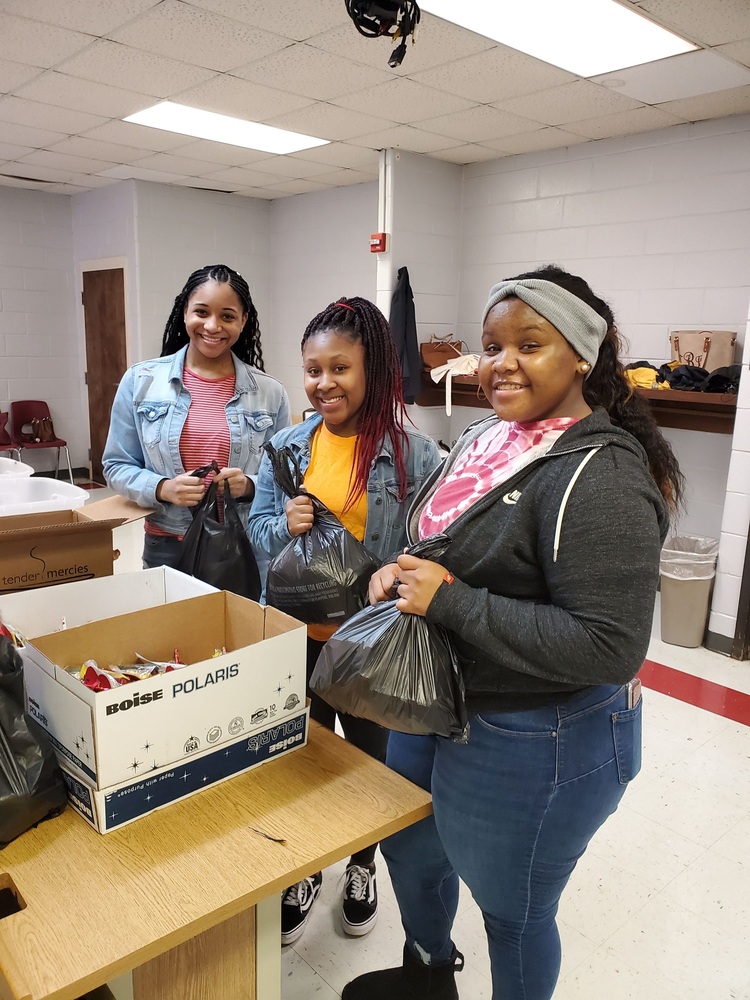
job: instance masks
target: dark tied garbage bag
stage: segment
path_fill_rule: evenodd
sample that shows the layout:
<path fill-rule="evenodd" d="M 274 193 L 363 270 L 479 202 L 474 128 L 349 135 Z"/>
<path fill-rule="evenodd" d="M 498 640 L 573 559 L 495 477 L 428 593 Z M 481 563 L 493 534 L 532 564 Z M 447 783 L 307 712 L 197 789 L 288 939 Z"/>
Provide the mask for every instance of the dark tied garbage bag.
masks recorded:
<path fill-rule="evenodd" d="M 212 480 L 202 500 L 192 511 L 193 519 L 182 541 L 180 560 L 176 568 L 221 590 L 225 590 L 257 602 L 261 593 L 260 575 L 252 548 L 228 485 L 224 482 L 223 497 L 223 521 L 220 517 L 218 491 L 220 486 Z M 192 475 L 201 477 L 220 470 L 215 462 L 210 465 L 194 471 Z"/>
<path fill-rule="evenodd" d="M 24 702 L 21 658 L 17 650 L 7 638 L 0 636 L 0 849 L 43 820 L 51 818 L 62 812 L 67 802 L 64 783 L 49 738 L 44 730 L 24 712 Z"/>
<path fill-rule="evenodd" d="M 464 744 L 468 739 L 468 721 L 464 698 L 464 687 L 451 641 L 445 628 L 428 622 L 423 616 L 399 612 L 394 599 L 367 607 L 346 622 L 323 647 L 310 681 L 310 688 L 338 711 L 375 722 L 391 730 L 416 735 L 436 734 Z M 446 536 L 435 535 L 410 547 L 408 553 L 427 559 L 439 559 L 449 542 Z"/>
<path fill-rule="evenodd" d="M 321 501 L 311 494 L 306 494 L 313 503 L 314 523 L 310 530 L 292 539 L 269 564 L 266 588 L 266 600 L 269 605 L 285 612 L 308 624 L 340 624 L 365 606 L 370 578 L 379 564 L 362 544 Z M 270 444 L 263 445 L 271 462 L 276 483 L 285 495 L 291 498 L 302 493 L 299 463 L 293 452 L 287 447 L 277 450 Z"/>

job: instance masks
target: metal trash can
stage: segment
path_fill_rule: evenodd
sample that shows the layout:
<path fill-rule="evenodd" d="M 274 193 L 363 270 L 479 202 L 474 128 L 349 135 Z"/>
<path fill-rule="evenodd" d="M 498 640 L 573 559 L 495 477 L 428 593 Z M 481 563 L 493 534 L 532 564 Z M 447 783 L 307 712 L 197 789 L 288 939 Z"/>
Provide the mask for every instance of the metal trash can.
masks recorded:
<path fill-rule="evenodd" d="M 711 593 L 715 575 L 719 543 L 716 539 L 691 536 L 676 536 L 667 541 L 661 552 L 660 566 L 661 618 L 661 640 L 667 643 L 688 647 L 702 646 L 709 610 Z"/>

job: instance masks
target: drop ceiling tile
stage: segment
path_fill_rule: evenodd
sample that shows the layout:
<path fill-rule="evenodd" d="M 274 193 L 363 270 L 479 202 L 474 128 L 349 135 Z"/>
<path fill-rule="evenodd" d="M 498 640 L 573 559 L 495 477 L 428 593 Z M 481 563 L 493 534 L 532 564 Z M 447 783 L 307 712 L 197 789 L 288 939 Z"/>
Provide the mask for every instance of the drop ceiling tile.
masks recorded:
<path fill-rule="evenodd" d="M 374 85 L 390 81 L 393 77 L 391 70 L 364 66 L 337 54 L 322 51 L 309 45 L 295 44 L 249 65 L 235 69 L 233 75 L 282 90 L 319 100 L 325 100 L 363 90 Z"/>
<path fill-rule="evenodd" d="M 661 108 L 643 107 L 628 111 L 567 123 L 567 129 L 589 139 L 600 139 L 649 131 L 682 123 L 684 119 Z"/>
<path fill-rule="evenodd" d="M 268 157 L 268 153 L 264 151 L 254 150 L 232 144 L 215 142 L 210 140 L 192 140 L 170 151 L 175 155 L 184 156 L 199 160 L 207 161 L 218 166 L 242 166 L 251 164 Z"/>
<path fill-rule="evenodd" d="M 0 161 L 20 159 L 27 155 L 33 151 L 33 147 L 4 142 L 0 142 Z"/>
<path fill-rule="evenodd" d="M 86 138 L 81 136 L 71 136 L 57 143 L 46 143 L 50 151 L 68 154 L 74 156 L 101 160 L 111 163 L 123 163 L 136 161 L 148 155 L 148 151 L 138 148 Z"/>
<path fill-rule="evenodd" d="M 643 10 L 652 15 L 655 20 L 674 31 L 692 40 L 699 40 L 710 45 L 716 45 L 738 38 L 750 37 L 750 6 L 746 0 L 718 0 L 718 2 L 706 2 L 706 0 L 643 0 L 637 5 Z"/>
<path fill-rule="evenodd" d="M 333 187 L 345 186 L 363 183 L 368 183 L 378 178 L 378 171 L 368 172 L 346 169 L 342 169 L 314 177 L 314 180 L 318 183 Z"/>
<path fill-rule="evenodd" d="M 16 14 L 47 24 L 80 31 L 99 36 L 106 33 L 121 24 L 126 23 L 158 4 L 161 0 L 119 0 L 115 3 L 110 0 L 3 0 L 3 9 L 9 13 Z"/>
<path fill-rule="evenodd" d="M 3 42 L 3 52 L 12 53 L 16 61 L 35 66 L 52 67 L 94 41 L 92 35 L 64 29 L 0 12 L 0 36 Z"/>
<path fill-rule="evenodd" d="M 592 78 L 594 82 L 646 104 L 652 105 L 750 84 L 750 69 L 741 66 L 712 51 L 700 50 L 648 63 Z"/>
<path fill-rule="evenodd" d="M 499 158 L 501 154 L 495 149 L 491 149 L 475 143 L 467 143 L 438 151 L 431 154 L 434 158 L 462 165 L 468 163 L 480 162 Z"/>
<path fill-rule="evenodd" d="M 383 118 L 377 118 L 325 103 L 319 103 L 289 114 L 270 117 L 265 120 L 267 124 L 330 140 L 349 140 L 361 135 L 388 127 L 392 124 Z"/>
<path fill-rule="evenodd" d="M 0 132 L 4 141 L 34 148 L 41 148 L 63 140 L 68 136 L 64 133 L 30 127 L 25 125 L 2 122 L 2 114 L 0 114 Z"/>
<path fill-rule="evenodd" d="M 487 140 L 486 145 L 509 155 L 514 155 L 529 152 L 533 152 L 576 145 L 584 141 L 581 135 L 573 132 L 553 127 L 544 127 L 539 129 L 514 135 L 505 136 L 496 140 Z"/>
<path fill-rule="evenodd" d="M 196 0 L 195 5 L 271 33 L 294 40 L 300 41 L 343 24 L 352 24 L 346 12 L 344 3 L 323 3 L 318 0 L 296 0 L 292 9 L 285 3 L 270 3 L 266 0 Z"/>
<path fill-rule="evenodd" d="M 750 67 L 750 38 L 746 38 L 719 46 L 714 50 L 746 66 Z"/>
<path fill-rule="evenodd" d="M 237 196 L 268 200 L 269 201 L 287 196 L 285 192 L 278 191 L 268 188 L 248 187 L 246 188 L 238 189 L 233 192 Z"/>
<path fill-rule="evenodd" d="M 149 99 L 144 95 L 73 77 L 50 70 L 17 90 L 17 96 L 23 99 L 74 110 L 81 108 L 105 118 L 121 118 L 149 106 Z"/>
<path fill-rule="evenodd" d="M 132 24 L 109 33 L 111 38 L 131 46 L 222 72 L 248 63 L 253 56 L 259 58 L 285 46 L 286 41 L 279 37 L 176 0 L 164 0 L 159 5 Z"/>
<path fill-rule="evenodd" d="M 137 161 L 139 167 L 167 173 L 192 177 L 203 176 L 213 173 L 217 168 L 217 164 L 205 160 L 189 158 L 176 152 L 163 152 L 152 154 Z"/>
<path fill-rule="evenodd" d="M 396 76 L 405 76 L 440 65 L 492 47 L 495 43 L 485 37 L 466 30 L 423 12 L 414 45 L 409 39 L 402 66 L 389 70 Z M 382 69 L 389 69 L 388 62 L 393 46 L 390 38 L 367 38 L 359 34 L 354 24 L 351 22 L 339 28 L 308 39 L 310 44 L 325 51 L 345 55 L 355 61 Z"/>
<path fill-rule="evenodd" d="M 85 137 L 97 141 L 108 142 L 155 152 L 165 151 L 185 145 L 186 136 L 132 123 L 116 120 L 112 120 L 85 131 Z M 2 109 L 0 105 L 0 120 L 2 120 Z"/>
<path fill-rule="evenodd" d="M 296 111 L 310 105 L 310 99 L 301 96 L 280 91 L 228 75 L 214 76 L 210 81 L 182 92 L 175 99 L 180 103 L 218 113 L 255 121 L 263 121 L 271 117 Z"/>
<path fill-rule="evenodd" d="M 139 50 L 121 43 L 103 39 L 99 39 L 83 51 L 65 62 L 61 69 L 67 75 L 165 99 L 175 93 L 210 79 L 213 74 L 211 70 Z"/>
<path fill-rule="evenodd" d="M 0 93 L 8 93 L 14 91 L 15 89 L 31 80 L 44 71 L 39 67 L 34 66 L 2 59 L 0 62 Z"/>
<path fill-rule="evenodd" d="M 62 133 L 61 138 L 66 134 L 76 134 L 81 131 L 93 128 L 103 123 L 104 119 L 100 116 L 80 111 L 60 108 L 14 96 L 0 98 L 0 122 L 7 122 Z"/>
<path fill-rule="evenodd" d="M 258 171 L 252 168 L 232 167 L 215 171 L 208 175 L 209 179 L 216 182 L 223 182 L 234 190 L 240 187 L 261 187 L 265 185 L 277 187 L 280 181 L 279 176 L 264 172 Z"/>
<path fill-rule="evenodd" d="M 696 121 L 736 114 L 742 114 L 750 112 L 750 87 L 746 86 L 712 94 L 668 102 L 660 106 L 661 110 L 679 117 L 687 121 Z"/>
<path fill-rule="evenodd" d="M 412 79 L 445 92 L 459 95 L 478 103 L 489 104 L 574 81 L 576 77 L 572 74 L 503 45 L 496 45 L 484 51 L 420 73 L 412 73 Z"/>
<path fill-rule="evenodd" d="M 376 149 L 339 142 L 334 142 L 326 145 L 302 151 L 295 154 L 289 154 L 290 158 L 325 164 L 331 167 L 347 167 L 352 169 L 373 170 L 378 170 L 379 158 Z"/>
<path fill-rule="evenodd" d="M 99 172 L 99 176 L 107 178 L 120 179 L 139 179 L 159 183 L 170 184 L 189 179 L 185 175 L 175 174 L 142 168 L 135 164 L 123 164 Z"/>
<path fill-rule="evenodd" d="M 22 162 L 32 165 L 44 166 L 53 169 L 80 174 L 93 173 L 111 166 L 111 161 L 84 158 L 47 150 L 36 150 L 23 158 Z"/>
<path fill-rule="evenodd" d="M 427 130 L 467 142 L 483 142 L 488 139 L 496 139 L 504 135 L 517 133 L 538 128 L 539 123 L 520 116 L 482 104 L 467 111 L 435 118 L 416 124 Z"/>
<path fill-rule="evenodd" d="M 436 150 L 448 148 L 455 145 L 455 140 L 449 137 L 407 125 L 399 125 L 388 128 L 382 129 L 374 133 L 368 133 L 350 140 L 353 145 L 360 145 L 375 150 L 390 148 L 398 148 L 420 153 L 431 153 Z"/>
<path fill-rule="evenodd" d="M 494 103 L 493 107 L 548 125 L 560 125 L 590 117 L 600 116 L 628 110 L 638 106 L 638 101 L 585 80 L 581 80 L 551 89 L 505 101 Z"/>
<path fill-rule="evenodd" d="M 4 165 L 2 169 L 4 173 L 17 175 L 15 176 L 29 180 L 36 180 L 52 182 L 65 182 L 70 179 L 72 172 L 67 170 L 25 163 L 18 161 L 13 161 Z"/>
<path fill-rule="evenodd" d="M 317 191 L 326 190 L 330 185 L 321 184 L 316 181 L 310 180 L 296 179 L 274 184 L 274 190 L 282 195 L 293 195 L 309 193 Z"/>
<path fill-rule="evenodd" d="M 363 91 L 334 99 L 331 103 L 360 112 L 386 118 L 402 124 L 407 124 L 442 115 L 466 111 L 474 106 L 472 102 L 454 95 L 446 94 L 408 79 L 394 79 L 386 83 L 381 84 Z"/>
<path fill-rule="evenodd" d="M 232 193 L 233 189 L 224 183 L 201 177 L 189 177 L 183 180 L 175 182 L 177 186 L 189 187 L 196 190 L 216 191 L 224 193 Z"/>
<path fill-rule="evenodd" d="M 313 178 L 321 174 L 330 173 L 332 169 L 331 165 L 312 162 L 286 155 L 269 156 L 265 154 L 263 159 L 253 163 L 253 169 L 269 173 L 274 175 L 281 180 L 285 178 Z"/>

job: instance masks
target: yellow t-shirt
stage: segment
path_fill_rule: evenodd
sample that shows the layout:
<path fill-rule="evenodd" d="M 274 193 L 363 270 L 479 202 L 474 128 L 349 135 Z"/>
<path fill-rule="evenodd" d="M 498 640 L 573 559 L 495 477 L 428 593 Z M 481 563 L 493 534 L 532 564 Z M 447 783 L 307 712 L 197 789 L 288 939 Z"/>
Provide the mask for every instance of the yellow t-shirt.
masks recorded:
<path fill-rule="evenodd" d="M 344 511 L 346 501 L 354 468 L 354 452 L 358 436 L 342 437 L 331 433 L 323 423 L 312 437 L 310 462 L 304 477 L 304 487 L 322 502 L 360 542 L 364 540 L 367 514 L 367 500 L 366 493 L 359 497 L 356 502 Z M 336 625 L 308 625 L 308 634 L 311 639 L 324 642 L 336 631 Z"/>

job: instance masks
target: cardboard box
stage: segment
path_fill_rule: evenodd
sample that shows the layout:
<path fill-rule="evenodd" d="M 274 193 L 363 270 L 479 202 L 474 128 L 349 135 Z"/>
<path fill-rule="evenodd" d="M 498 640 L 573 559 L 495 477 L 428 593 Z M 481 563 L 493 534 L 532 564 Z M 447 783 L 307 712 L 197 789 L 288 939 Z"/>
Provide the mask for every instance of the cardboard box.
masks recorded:
<path fill-rule="evenodd" d="M 92 622 L 215 592 L 217 588 L 166 566 L 151 569 L 56 585 L 41 589 L 29 589 L 10 594 L 0 594 L 0 619 L 29 639 L 59 630 L 64 619 L 67 629 Z"/>
<path fill-rule="evenodd" d="M 207 750 L 176 766 L 152 770 L 139 778 L 129 780 L 102 791 L 92 788 L 64 766 L 62 770 L 71 805 L 99 832 L 107 833 L 164 806 L 182 799 L 301 747 L 307 743 L 308 723 L 308 708 L 249 735 L 245 735 L 217 749 Z"/>
<path fill-rule="evenodd" d="M 158 770 L 294 715 L 306 702 L 306 627 L 280 612 L 229 593 L 218 592 L 107 619 L 35 638 L 24 650 L 24 675 L 28 712 L 49 732 L 60 760 L 68 770 L 99 790 L 131 780 L 149 770 Z M 189 666 L 108 691 L 94 693 L 64 667 L 77 668 L 91 657 L 102 665 L 135 663 L 137 652 L 153 660 L 171 661 L 176 646 Z M 228 651 L 214 658 L 213 652 L 223 646 Z"/>
<path fill-rule="evenodd" d="M 113 549 L 112 528 L 129 521 L 146 517 L 150 511 L 116 495 L 72 510 L 13 515 L 0 518 L 0 593 L 53 585 L 71 581 L 111 575 L 116 554 Z"/>

